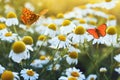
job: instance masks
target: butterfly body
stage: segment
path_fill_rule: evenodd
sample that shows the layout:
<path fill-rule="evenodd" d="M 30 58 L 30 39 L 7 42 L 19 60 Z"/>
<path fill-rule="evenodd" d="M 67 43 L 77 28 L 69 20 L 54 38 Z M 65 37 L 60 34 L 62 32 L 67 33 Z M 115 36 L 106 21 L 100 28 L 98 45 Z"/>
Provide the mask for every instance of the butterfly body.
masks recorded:
<path fill-rule="evenodd" d="M 103 38 L 106 34 L 106 28 L 107 28 L 106 24 L 103 24 L 94 29 L 88 29 L 87 32 L 93 36 L 93 37 L 97 39 L 101 37 L 102 36 Z"/>
<path fill-rule="evenodd" d="M 45 15 L 43 14 L 47 13 L 47 11 L 49 10 L 45 9 L 40 12 L 40 14 L 36 14 L 29 10 L 30 9 L 24 8 L 23 7 L 21 18 L 22 22 L 27 25 L 30 25 L 37 21 L 41 15 Z"/>

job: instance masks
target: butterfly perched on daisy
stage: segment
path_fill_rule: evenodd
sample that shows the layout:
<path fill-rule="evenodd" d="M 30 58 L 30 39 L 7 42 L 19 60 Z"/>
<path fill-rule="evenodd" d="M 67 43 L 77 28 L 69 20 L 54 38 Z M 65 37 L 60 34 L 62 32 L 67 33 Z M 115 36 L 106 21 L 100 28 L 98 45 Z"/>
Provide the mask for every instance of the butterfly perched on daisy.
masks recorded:
<path fill-rule="evenodd" d="M 98 39 L 102 36 L 103 38 L 106 34 L 107 25 L 105 24 L 103 24 L 97 27 L 98 28 L 91 29 L 87 29 L 87 32 L 93 36 L 94 38 Z"/>
<path fill-rule="evenodd" d="M 39 14 L 35 14 L 35 13 L 26 8 L 23 8 L 22 12 L 21 17 L 22 22 L 27 25 L 31 25 L 32 24 L 38 20 L 40 16 L 46 14 L 48 11 L 48 9 L 45 9 L 41 11 L 40 12 Z"/>

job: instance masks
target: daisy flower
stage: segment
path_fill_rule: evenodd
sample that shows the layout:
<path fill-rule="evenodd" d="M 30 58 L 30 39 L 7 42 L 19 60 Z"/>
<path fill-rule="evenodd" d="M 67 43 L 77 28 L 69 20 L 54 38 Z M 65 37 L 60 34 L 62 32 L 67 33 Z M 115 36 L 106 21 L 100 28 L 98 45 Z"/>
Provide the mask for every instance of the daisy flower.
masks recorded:
<path fill-rule="evenodd" d="M 72 43 L 75 44 L 80 43 L 84 43 L 85 39 L 88 41 L 89 41 L 93 38 L 92 37 L 88 35 L 84 27 L 82 26 L 78 26 L 74 29 L 74 33 L 70 33 L 68 36 L 68 39 L 72 40 Z"/>
<path fill-rule="evenodd" d="M 7 15 L 7 17 L 6 22 L 5 22 L 7 26 L 18 25 L 18 20 L 16 14 L 13 12 L 9 12 Z"/>
<path fill-rule="evenodd" d="M 3 80 L 20 80 L 19 75 L 18 77 L 18 73 L 7 70 L 6 70 L 2 73 L 1 78 Z"/>
<path fill-rule="evenodd" d="M 12 42 L 16 40 L 17 36 L 17 34 L 11 32 L 8 32 L 4 33 L 1 37 L 0 35 L 1 40 L 6 41 L 11 43 Z"/>
<path fill-rule="evenodd" d="M 82 52 L 80 50 L 79 48 L 78 50 L 79 45 L 77 44 L 73 44 L 68 47 L 68 52 L 73 52 L 74 51 L 78 53 Z"/>
<path fill-rule="evenodd" d="M 6 20 L 7 19 L 1 16 L 0 17 L 0 22 L 5 22 Z"/>
<path fill-rule="evenodd" d="M 115 56 L 114 55 L 114 59 L 119 63 L 120 63 L 120 54 L 119 54 Z"/>
<path fill-rule="evenodd" d="M 65 48 L 69 46 L 71 42 L 67 39 L 67 37 L 63 35 L 59 35 L 53 38 L 48 41 L 50 44 L 51 49 L 52 48 L 56 48 L 54 49 L 59 48 L 57 49 L 61 48 Z"/>
<path fill-rule="evenodd" d="M 23 69 L 23 71 L 22 69 L 20 73 L 21 75 L 24 79 L 25 80 L 37 80 L 39 75 L 39 74 L 34 71 L 31 69 Z"/>
<path fill-rule="evenodd" d="M 68 33 L 72 32 L 72 30 L 77 26 L 69 20 L 64 20 L 61 27 L 60 28 L 60 33 L 63 34 L 67 35 Z"/>
<path fill-rule="evenodd" d="M 88 28 L 87 21 L 84 19 L 83 18 L 79 19 L 76 23 L 77 26 L 84 26 L 85 30 L 86 29 Z"/>
<path fill-rule="evenodd" d="M 0 23 L 0 36 L 7 32 L 8 32 L 8 31 L 5 24 L 4 23 Z"/>
<path fill-rule="evenodd" d="M 52 23 L 53 24 L 49 24 L 44 34 L 45 35 L 46 35 L 50 37 L 55 37 L 57 33 L 57 26 L 56 25 Z"/>
<path fill-rule="evenodd" d="M 25 59 L 29 59 L 30 58 L 30 54 L 28 49 L 26 47 L 25 43 L 21 41 L 17 41 L 15 42 L 14 42 L 12 46 L 12 50 L 10 51 L 9 58 L 12 58 L 13 61 L 19 63 L 24 59 L 25 61 Z"/>
<path fill-rule="evenodd" d="M 107 22 L 106 21 L 107 26 L 116 26 L 117 25 L 117 21 L 115 16 L 113 15 L 109 15 Z"/>
<path fill-rule="evenodd" d="M 30 36 L 24 36 L 22 39 L 22 41 L 26 44 L 26 48 L 31 51 L 33 51 L 33 47 L 32 49 L 33 43 L 33 38 Z"/>
<path fill-rule="evenodd" d="M 2 74 L 4 72 L 5 68 L 4 67 L 0 65 L 0 74 Z"/>
<path fill-rule="evenodd" d="M 74 66 L 73 68 L 70 68 L 66 69 L 66 75 L 68 76 L 72 76 L 77 78 L 77 80 L 84 80 L 85 79 L 85 75 L 78 69 L 77 70 Z"/>
<path fill-rule="evenodd" d="M 87 78 L 86 80 L 96 80 L 97 76 L 96 74 L 90 74 Z"/>
<path fill-rule="evenodd" d="M 36 46 L 47 46 L 47 36 L 43 35 L 40 35 L 38 38 L 37 43 L 36 41 Z"/>
<path fill-rule="evenodd" d="M 67 63 L 70 65 L 73 64 L 77 64 L 78 62 L 78 53 L 74 51 L 70 52 L 69 51 L 68 55 L 65 55 Z"/>
<path fill-rule="evenodd" d="M 58 13 L 56 17 L 56 19 L 54 19 L 54 23 L 59 26 L 61 25 L 65 18 L 64 19 L 64 14 L 62 13 Z"/>
<path fill-rule="evenodd" d="M 48 70 L 56 70 L 54 71 L 59 70 L 60 66 L 60 64 L 54 64 L 56 65 L 50 64 L 52 65 L 48 66 Z"/>
<path fill-rule="evenodd" d="M 24 6 L 26 8 L 30 9 L 32 11 L 36 10 L 35 9 L 33 5 L 29 2 L 26 2 Z"/>
<path fill-rule="evenodd" d="M 120 66 L 119 68 L 115 68 L 115 70 L 119 75 L 120 73 Z"/>
<path fill-rule="evenodd" d="M 65 77 L 65 76 L 61 76 L 58 80 L 80 80 L 76 77 L 71 76 Z M 83 80 L 82 78 L 81 80 Z"/>
<path fill-rule="evenodd" d="M 111 26 L 107 28 L 106 32 L 106 36 L 104 37 L 105 43 L 105 44 L 109 46 L 113 45 L 113 47 L 116 43 L 117 45 L 117 31 L 116 27 L 112 26 Z"/>
<path fill-rule="evenodd" d="M 107 72 L 107 69 L 105 67 L 101 67 L 99 71 L 102 72 Z"/>
<path fill-rule="evenodd" d="M 44 67 L 42 66 L 48 63 L 49 62 L 49 58 L 43 55 L 42 56 L 41 55 L 39 59 L 35 59 L 31 64 L 31 66 L 39 68 L 40 68 Z"/>

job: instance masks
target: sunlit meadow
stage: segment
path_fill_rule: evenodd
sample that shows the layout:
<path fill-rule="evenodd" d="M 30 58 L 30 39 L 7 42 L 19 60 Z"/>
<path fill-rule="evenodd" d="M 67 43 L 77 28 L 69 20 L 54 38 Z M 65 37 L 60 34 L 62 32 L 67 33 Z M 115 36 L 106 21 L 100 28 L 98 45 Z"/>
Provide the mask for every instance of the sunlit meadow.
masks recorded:
<path fill-rule="evenodd" d="M 120 27 L 120 13 L 119 8 L 120 0 L 0 0 L 0 80 L 120 80 L 120 35 L 120 31 L 119 33 Z"/>

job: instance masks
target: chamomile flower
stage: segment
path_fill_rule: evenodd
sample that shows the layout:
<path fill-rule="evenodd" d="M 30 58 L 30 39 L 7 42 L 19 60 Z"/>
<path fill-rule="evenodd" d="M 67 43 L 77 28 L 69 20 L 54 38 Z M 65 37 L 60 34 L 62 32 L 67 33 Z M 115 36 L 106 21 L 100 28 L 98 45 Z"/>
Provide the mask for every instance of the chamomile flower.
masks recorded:
<path fill-rule="evenodd" d="M 59 70 L 60 66 L 60 64 L 54 64 L 56 65 L 50 64 L 52 65 L 48 66 L 48 70 L 56 70 L 54 71 Z"/>
<path fill-rule="evenodd" d="M 77 64 L 78 62 L 78 53 L 74 51 L 70 52 L 69 51 L 68 55 L 65 55 L 67 63 L 70 65 L 73 64 Z"/>
<path fill-rule="evenodd" d="M 58 80 L 80 80 L 76 77 L 71 76 L 65 77 L 65 76 L 61 76 Z M 83 80 L 82 78 L 81 80 Z"/>
<path fill-rule="evenodd" d="M 113 15 L 109 15 L 107 22 L 106 21 L 107 26 L 116 26 L 117 25 L 117 21 L 115 16 Z"/>
<path fill-rule="evenodd" d="M 101 67 L 99 71 L 103 73 L 108 71 L 107 70 L 106 67 Z"/>
<path fill-rule="evenodd" d="M 46 41 L 47 37 L 48 36 L 42 35 L 41 34 L 38 38 L 37 43 L 36 41 L 36 46 L 47 46 L 47 39 Z"/>
<path fill-rule="evenodd" d="M 6 20 L 6 18 L 2 16 L 0 16 L 0 22 L 5 22 Z"/>
<path fill-rule="evenodd" d="M 112 45 L 114 46 L 114 44 L 117 44 L 117 31 L 116 27 L 112 26 L 111 26 L 107 28 L 106 33 L 107 33 L 105 37 L 104 36 L 105 42 L 105 44 L 109 46 Z"/>
<path fill-rule="evenodd" d="M 31 64 L 31 66 L 39 68 L 40 68 L 44 67 L 42 66 L 48 63 L 49 61 L 49 57 L 42 55 L 42 57 L 41 55 L 39 59 L 35 59 Z"/>
<path fill-rule="evenodd" d="M 120 63 L 120 54 L 119 54 L 115 56 L 114 55 L 114 59 L 119 63 Z"/>
<path fill-rule="evenodd" d="M 72 32 L 72 30 L 77 26 L 69 20 L 64 20 L 61 27 L 60 28 L 60 33 L 66 35 L 71 32 Z"/>
<path fill-rule="evenodd" d="M 74 66 L 73 68 L 70 68 L 66 69 L 66 75 L 68 76 L 72 76 L 77 78 L 77 80 L 84 80 L 85 79 L 85 75 L 78 69 L 77 70 Z"/>
<path fill-rule="evenodd" d="M 82 43 L 84 43 L 85 39 L 88 41 L 89 41 L 93 38 L 92 37 L 88 35 L 84 27 L 82 26 L 78 26 L 74 29 L 74 33 L 70 33 L 68 36 L 68 39 L 71 39 L 73 44 Z"/>
<path fill-rule="evenodd" d="M 11 32 L 8 32 L 4 33 L 1 37 L 0 35 L 1 40 L 6 41 L 11 43 L 12 42 L 16 40 L 17 36 L 17 34 Z"/>
<path fill-rule="evenodd" d="M 116 68 L 115 67 L 115 71 L 119 74 L 120 74 L 120 67 Z"/>
<path fill-rule="evenodd" d="M 46 35 L 50 37 L 55 37 L 57 33 L 57 28 L 56 24 L 52 24 L 54 23 L 50 24 L 49 24 L 44 34 L 45 35 Z"/>
<path fill-rule="evenodd" d="M 18 73 L 7 70 L 6 70 L 2 73 L 1 78 L 3 80 L 20 80 L 19 75 L 18 77 Z"/>
<path fill-rule="evenodd" d="M 0 23 L 0 36 L 7 32 L 8 32 L 8 31 L 5 24 L 4 23 Z"/>
<path fill-rule="evenodd" d="M 97 76 L 96 74 L 90 74 L 87 78 L 86 80 L 96 80 Z"/>
<path fill-rule="evenodd" d="M 55 24 L 59 26 L 61 25 L 65 18 L 64 19 L 64 14 L 62 13 L 58 13 L 55 20 L 54 21 Z"/>
<path fill-rule="evenodd" d="M 7 15 L 6 24 L 7 26 L 18 25 L 18 20 L 16 14 L 13 12 L 9 12 Z"/>
<path fill-rule="evenodd" d="M 30 36 L 24 36 L 22 39 L 22 41 L 26 44 L 26 48 L 29 50 L 33 51 L 33 47 L 32 49 L 33 43 L 33 38 Z"/>
<path fill-rule="evenodd" d="M 78 44 L 73 44 L 68 47 L 68 52 L 73 52 L 74 51 L 78 53 L 82 52 L 80 50 L 79 48 L 78 50 Z"/>
<path fill-rule="evenodd" d="M 50 47 L 53 48 L 57 49 L 58 47 L 58 49 L 61 48 L 65 48 L 69 46 L 71 42 L 70 43 L 70 39 L 69 41 L 66 36 L 60 34 L 60 35 L 57 36 L 53 38 L 48 41 L 50 43 Z"/>
<path fill-rule="evenodd" d="M 20 73 L 21 75 L 24 79 L 25 80 L 37 80 L 39 76 L 40 75 L 31 69 L 23 69 L 23 71 L 22 69 Z"/>
<path fill-rule="evenodd" d="M 1 75 L 4 71 L 5 69 L 1 64 L 0 66 L 0 73 Z"/>
<path fill-rule="evenodd" d="M 30 58 L 30 54 L 27 48 L 26 47 L 25 43 L 21 41 L 17 41 L 15 42 L 14 42 L 12 46 L 12 50 L 10 51 L 9 58 L 10 58 L 15 62 L 19 63 L 24 59 L 25 60 Z"/>
<path fill-rule="evenodd" d="M 82 19 L 77 20 L 79 21 L 75 23 L 77 24 L 75 25 L 80 26 L 84 26 L 85 30 L 86 29 L 88 28 L 87 21 L 86 20 L 81 18 Z"/>

